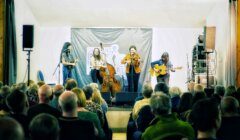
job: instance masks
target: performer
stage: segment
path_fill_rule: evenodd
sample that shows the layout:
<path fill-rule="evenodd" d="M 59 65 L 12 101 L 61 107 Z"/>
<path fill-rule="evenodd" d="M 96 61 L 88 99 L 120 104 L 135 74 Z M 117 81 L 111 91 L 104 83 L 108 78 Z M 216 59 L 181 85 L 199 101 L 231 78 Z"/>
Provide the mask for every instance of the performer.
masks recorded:
<path fill-rule="evenodd" d="M 93 56 L 92 56 L 90 61 L 91 75 L 92 81 L 95 83 L 97 83 L 97 79 L 101 85 L 103 83 L 103 79 L 100 74 L 100 68 L 102 67 L 106 67 L 106 63 L 105 59 L 103 55 L 101 55 L 100 50 L 99 48 L 94 48 L 93 52 Z"/>
<path fill-rule="evenodd" d="M 72 78 L 72 70 L 75 66 L 77 61 L 76 58 L 75 60 L 71 52 L 72 48 L 71 43 L 67 42 L 65 42 L 62 49 L 61 54 L 61 59 L 60 57 L 61 62 L 63 65 L 63 85 L 65 85 L 66 81 L 68 78 Z"/>
<path fill-rule="evenodd" d="M 161 59 L 153 62 L 151 64 L 152 70 L 153 68 L 155 72 L 158 72 L 159 70 L 155 68 L 155 65 L 158 64 L 159 66 L 164 65 L 166 66 L 166 73 L 165 75 L 161 75 L 157 76 L 157 82 L 163 82 L 167 84 L 168 85 L 169 85 L 170 71 L 175 72 L 174 68 L 173 70 L 173 66 L 172 64 L 169 60 L 169 54 L 166 52 L 164 52 L 161 57 Z"/>
<path fill-rule="evenodd" d="M 122 64 L 126 64 L 127 62 L 126 68 L 126 72 L 128 83 L 128 91 L 133 92 L 137 92 L 138 90 L 138 83 L 141 70 L 140 67 L 140 55 L 136 52 L 137 50 L 135 46 L 130 46 L 129 51 L 129 53 L 123 58 L 121 62 Z"/>

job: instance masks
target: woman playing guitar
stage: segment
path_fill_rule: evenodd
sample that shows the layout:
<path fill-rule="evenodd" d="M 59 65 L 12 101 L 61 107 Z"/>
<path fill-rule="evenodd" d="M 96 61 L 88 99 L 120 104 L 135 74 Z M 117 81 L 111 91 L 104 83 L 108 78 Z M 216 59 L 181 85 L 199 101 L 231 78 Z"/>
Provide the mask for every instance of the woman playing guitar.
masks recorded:
<path fill-rule="evenodd" d="M 161 75 L 163 74 L 159 74 L 157 77 L 157 82 L 160 83 L 158 82 L 163 82 L 167 84 L 168 85 L 169 85 L 170 71 L 175 72 L 174 68 L 173 70 L 173 66 L 172 64 L 169 60 L 169 54 L 166 52 L 165 51 L 162 55 L 160 60 L 155 61 L 151 63 L 151 67 L 156 73 L 160 73 L 162 72 L 165 74 Z M 159 66 L 161 67 L 162 65 L 163 69 L 165 66 L 165 70 L 160 69 L 156 68 Z"/>
<path fill-rule="evenodd" d="M 141 70 L 140 67 L 140 57 L 138 53 L 136 52 L 137 50 L 135 46 L 130 46 L 129 51 L 129 53 L 122 59 L 121 63 L 123 64 L 127 64 L 126 67 L 126 72 L 128 83 L 128 91 L 133 92 L 137 92 L 138 88 L 138 83 Z"/>

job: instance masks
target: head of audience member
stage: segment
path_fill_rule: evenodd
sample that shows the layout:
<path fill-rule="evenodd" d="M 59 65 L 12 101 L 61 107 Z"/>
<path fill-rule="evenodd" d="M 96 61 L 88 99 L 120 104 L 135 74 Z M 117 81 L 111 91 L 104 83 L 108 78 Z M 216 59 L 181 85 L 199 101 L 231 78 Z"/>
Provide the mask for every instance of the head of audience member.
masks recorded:
<path fill-rule="evenodd" d="M 212 138 L 216 137 L 216 133 L 217 131 L 220 127 L 221 123 L 221 117 L 220 110 L 217 103 L 213 101 L 210 99 L 204 99 L 200 100 L 193 105 L 192 111 L 190 115 L 190 120 L 191 120 L 198 131 L 198 138 L 207 138 L 212 137 Z"/>
<path fill-rule="evenodd" d="M 239 115 L 238 111 L 239 107 L 239 102 L 234 97 L 228 96 L 226 97 L 224 97 L 221 102 L 221 111 L 223 116 L 228 117 L 235 116 Z"/>
<path fill-rule="evenodd" d="M 180 109 L 178 109 L 180 113 L 183 112 L 187 111 L 187 110 L 191 109 L 192 105 L 192 101 L 193 97 L 192 93 L 188 92 L 187 92 L 183 93 L 183 94 L 180 99 L 179 108 Z"/>
<path fill-rule="evenodd" d="M 12 113 L 17 114 L 26 114 L 27 112 L 27 110 L 29 106 L 27 98 L 27 95 L 20 90 L 16 90 L 14 91 L 10 94 L 7 96 L 6 101 L 8 107 L 11 111 Z"/>
<path fill-rule="evenodd" d="M 98 104 L 101 105 L 103 104 L 103 100 L 104 100 L 101 95 L 100 91 L 98 89 L 94 88 L 93 91 L 92 98 L 91 99 L 93 102 Z"/>
<path fill-rule="evenodd" d="M 188 92 L 193 93 L 194 93 L 194 89 L 195 83 L 192 81 L 191 81 L 187 84 Z"/>
<path fill-rule="evenodd" d="M 154 115 L 158 116 L 160 115 L 164 115 L 171 114 L 171 109 L 172 105 L 171 104 L 171 100 L 169 96 L 162 92 L 157 92 L 151 96 L 150 102 L 150 106 L 152 111 Z"/>
<path fill-rule="evenodd" d="M 150 98 L 153 92 L 153 89 L 150 83 L 146 83 L 143 87 L 142 92 L 142 94 L 144 98 Z"/>
<path fill-rule="evenodd" d="M 76 117 L 78 116 L 77 111 L 77 106 L 78 108 L 77 102 L 78 100 L 76 95 L 74 95 L 76 94 L 70 91 L 66 91 L 60 95 L 59 100 L 59 104 L 61 108 L 62 112 L 62 116 L 65 117 Z"/>
<path fill-rule="evenodd" d="M 4 98 L 9 94 L 11 93 L 11 90 L 9 86 L 6 85 L 4 86 L 0 89 L 0 95 Z"/>
<path fill-rule="evenodd" d="M 63 93 L 65 89 L 64 90 L 64 86 L 60 85 L 56 85 L 55 87 L 54 85 L 53 92 L 54 97 L 58 97 L 57 98 Z"/>
<path fill-rule="evenodd" d="M 226 89 L 225 95 L 223 96 L 234 96 L 235 93 L 236 95 L 236 87 L 234 86 L 228 86 Z"/>
<path fill-rule="evenodd" d="M 218 94 L 219 95 L 222 97 L 224 96 L 225 92 L 225 87 L 221 85 L 216 85 L 214 90 L 214 94 Z"/>
<path fill-rule="evenodd" d="M 12 84 L 10 88 L 11 91 L 16 90 L 17 86 L 17 84 Z"/>
<path fill-rule="evenodd" d="M 74 88 L 73 90 L 72 88 L 72 92 L 76 94 L 78 101 L 77 100 L 78 107 L 85 107 L 86 105 L 86 97 L 82 89 L 78 88 Z"/>
<path fill-rule="evenodd" d="M 213 96 L 214 92 L 214 88 L 208 87 L 210 88 L 204 88 L 204 91 L 207 97 L 209 97 L 209 98 Z"/>
<path fill-rule="evenodd" d="M 39 102 L 38 95 L 38 85 L 35 84 L 30 87 L 28 89 L 26 93 L 27 93 L 27 95 L 30 107 L 32 105 L 38 104 L 37 103 Z"/>
<path fill-rule="evenodd" d="M 60 128 L 59 127 L 58 120 L 53 116 L 49 114 L 43 113 L 41 113 L 33 118 L 31 122 L 30 121 L 29 129 L 31 140 L 58 140 Z"/>
<path fill-rule="evenodd" d="M 194 93 L 199 92 L 204 92 L 204 87 L 200 84 L 195 84 L 194 87 Z"/>
<path fill-rule="evenodd" d="M 77 87 L 77 83 L 75 79 L 69 79 L 66 81 L 65 88 L 67 91 L 71 91 L 73 88 Z"/>
<path fill-rule="evenodd" d="M 17 88 L 16 86 L 17 90 L 23 91 L 21 92 L 26 93 L 28 87 L 26 83 L 21 83 L 17 84 Z"/>
<path fill-rule="evenodd" d="M 86 87 L 83 87 L 83 90 L 85 94 L 86 98 L 86 100 L 91 100 L 92 94 L 93 94 L 93 90 L 92 87 L 88 86 L 84 86 Z"/>
<path fill-rule="evenodd" d="M 92 87 L 92 89 L 99 89 L 98 84 L 96 83 L 91 83 L 88 85 Z"/>
<path fill-rule="evenodd" d="M 162 92 L 169 95 L 169 87 L 165 84 L 167 83 L 161 82 L 160 82 L 156 84 L 154 90 L 154 92 Z"/>
<path fill-rule="evenodd" d="M 23 129 L 19 123 L 15 120 L 11 118 L 7 117 L 2 117 L 4 118 L 0 118 L 0 139 L 3 140 L 24 140 L 24 133 Z"/>
<path fill-rule="evenodd" d="M 182 93 L 179 87 L 172 87 L 169 89 L 169 93 L 171 97 L 171 98 L 176 97 L 180 97 Z"/>
<path fill-rule="evenodd" d="M 46 84 L 42 86 L 38 89 L 38 93 L 39 103 L 44 103 L 48 104 L 50 102 L 52 95 L 52 88 L 48 85 Z"/>
<path fill-rule="evenodd" d="M 206 98 L 206 96 L 205 92 L 201 91 L 197 92 L 195 92 L 194 96 L 193 94 L 192 105 L 193 105 L 198 101 L 202 99 Z"/>
<path fill-rule="evenodd" d="M 42 85 L 45 85 L 45 82 L 43 81 L 38 81 L 37 84 L 40 88 Z"/>
<path fill-rule="evenodd" d="M 28 86 L 31 86 L 36 83 L 32 80 L 29 80 L 29 82 L 24 83 Z"/>

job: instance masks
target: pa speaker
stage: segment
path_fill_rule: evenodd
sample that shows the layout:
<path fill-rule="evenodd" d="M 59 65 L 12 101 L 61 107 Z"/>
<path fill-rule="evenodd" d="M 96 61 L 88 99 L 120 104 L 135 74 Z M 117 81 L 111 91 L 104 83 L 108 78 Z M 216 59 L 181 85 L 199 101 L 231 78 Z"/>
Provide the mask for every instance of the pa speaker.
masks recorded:
<path fill-rule="evenodd" d="M 205 43 L 204 41 L 205 45 L 205 51 L 213 51 L 215 48 L 215 39 L 216 31 L 216 27 L 206 27 L 205 25 L 204 29 L 204 33 Z"/>
<path fill-rule="evenodd" d="M 32 25 L 23 25 L 23 50 L 28 50 L 33 48 L 34 40 L 34 26 Z"/>

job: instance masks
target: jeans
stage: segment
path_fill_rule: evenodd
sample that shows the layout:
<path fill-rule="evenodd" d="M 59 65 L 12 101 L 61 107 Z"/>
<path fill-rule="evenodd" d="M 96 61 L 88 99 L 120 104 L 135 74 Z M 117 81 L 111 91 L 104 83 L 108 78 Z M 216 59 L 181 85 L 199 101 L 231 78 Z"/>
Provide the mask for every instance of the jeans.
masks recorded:
<path fill-rule="evenodd" d="M 97 83 L 97 79 L 101 85 L 103 83 L 103 79 L 100 74 L 100 71 L 95 69 L 92 69 L 91 72 L 91 77 L 93 82 L 96 83 Z"/>
<path fill-rule="evenodd" d="M 72 74 L 71 69 L 70 70 L 67 66 L 63 66 L 63 85 L 65 85 L 67 79 L 72 78 Z"/>

